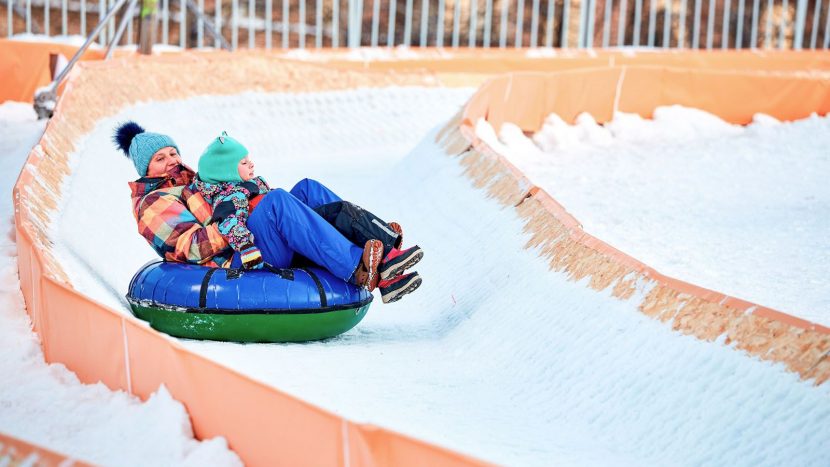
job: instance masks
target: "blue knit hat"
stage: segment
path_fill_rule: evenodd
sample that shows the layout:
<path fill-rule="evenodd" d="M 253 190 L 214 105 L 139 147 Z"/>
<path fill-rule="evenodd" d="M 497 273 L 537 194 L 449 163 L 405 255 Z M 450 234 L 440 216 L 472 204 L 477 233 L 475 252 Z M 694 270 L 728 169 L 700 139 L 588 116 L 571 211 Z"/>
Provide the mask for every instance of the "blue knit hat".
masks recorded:
<path fill-rule="evenodd" d="M 131 120 L 118 126 L 113 137 L 115 143 L 133 163 L 139 175 L 142 177 L 146 176 L 149 164 L 152 157 L 157 151 L 165 147 L 173 147 L 180 152 L 175 142 L 168 136 L 163 134 L 147 132 L 140 126 Z"/>
<path fill-rule="evenodd" d="M 239 162 L 248 155 L 248 150 L 240 142 L 229 136 L 223 131 L 221 135 L 217 137 L 209 144 L 200 157 L 198 165 L 198 174 L 200 179 L 208 183 L 231 182 L 239 182 L 243 181 L 239 174 L 238 167 Z"/>

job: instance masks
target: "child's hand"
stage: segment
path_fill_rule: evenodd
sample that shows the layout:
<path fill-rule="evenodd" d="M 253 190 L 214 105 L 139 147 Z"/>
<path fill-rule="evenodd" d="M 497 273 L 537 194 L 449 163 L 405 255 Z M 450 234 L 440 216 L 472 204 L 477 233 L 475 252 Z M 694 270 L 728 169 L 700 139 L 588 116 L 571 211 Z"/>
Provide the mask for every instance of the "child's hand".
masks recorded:
<path fill-rule="evenodd" d="M 244 269 L 263 269 L 263 260 L 260 251 L 257 247 L 251 245 L 240 250 L 242 265 Z"/>

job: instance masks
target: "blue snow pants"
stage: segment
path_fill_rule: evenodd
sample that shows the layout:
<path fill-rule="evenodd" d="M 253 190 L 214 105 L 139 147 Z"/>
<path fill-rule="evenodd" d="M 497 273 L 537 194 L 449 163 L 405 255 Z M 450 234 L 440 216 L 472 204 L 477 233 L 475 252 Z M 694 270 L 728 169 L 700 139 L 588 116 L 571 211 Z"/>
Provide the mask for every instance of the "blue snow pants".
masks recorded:
<path fill-rule="evenodd" d="M 315 180 L 305 179 L 298 183 L 288 192 L 282 189 L 273 190 L 266 194 L 248 218 L 247 227 L 253 233 L 256 245 L 260 250 L 264 261 L 276 267 L 290 267 L 296 253 L 323 267 L 339 278 L 349 281 L 363 254 L 363 247 L 353 244 L 313 209 L 325 204 L 341 201 L 339 197 L 326 187 Z M 241 262 L 238 253 L 233 258 L 232 267 L 241 267 Z"/>

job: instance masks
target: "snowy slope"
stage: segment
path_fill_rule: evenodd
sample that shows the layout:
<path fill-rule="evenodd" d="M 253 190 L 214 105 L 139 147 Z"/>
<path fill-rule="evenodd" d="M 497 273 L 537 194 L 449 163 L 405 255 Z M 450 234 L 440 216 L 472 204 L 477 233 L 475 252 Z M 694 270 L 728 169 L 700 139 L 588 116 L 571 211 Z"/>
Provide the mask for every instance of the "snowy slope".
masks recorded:
<path fill-rule="evenodd" d="M 275 186 L 285 186 L 310 175 L 383 217 L 403 223 L 407 242 L 421 244 L 427 255 L 417 268 L 425 280 L 419 291 L 394 305 L 374 304 L 365 320 L 351 332 L 326 342 L 286 345 L 255 345 L 186 341 L 188 347 L 251 376 L 353 420 L 371 422 L 498 463 L 516 465 L 698 465 L 704 463 L 736 465 L 822 465 L 830 448 L 830 389 L 803 382 L 780 366 L 756 360 L 726 347 L 679 335 L 636 310 L 636 302 L 619 301 L 550 271 L 525 245 L 521 219 L 472 187 L 457 163 L 433 143 L 435 125 L 442 125 L 469 96 L 470 90 L 383 89 L 300 95 L 249 95 L 192 99 L 171 103 L 151 103 L 130 108 L 116 118 L 101 122 L 79 151 L 56 230 L 58 246 L 84 291 L 117 304 L 134 270 L 154 255 L 134 231 L 125 181 L 136 177 L 131 165 L 116 154 L 107 141 L 115 121 L 134 117 L 152 130 L 165 129 L 177 139 L 187 162 L 194 164 L 202 145 L 222 128 L 238 136 L 251 150 L 259 172 Z M 105 221 L 84 211 L 84 201 L 92 197 L 111 213 Z M 116 278 L 103 286 L 71 259 L 80 256 L 95 274 Z"/>
<path fill-rule="evenodd" d="M 504 125 L 499 140 L 486 122 L 479 122 L 479 135 L 503 153 L 533 181 L 564 205 L 583 225 L 585 230 L 667 275 L 830 326 L 830 202 L 830 118 L 815 116 L 795 122 L 781 122 L 760 114 L 754 123 L 745 127 L 727 123 L 712 114 L 676 106 L 656 109 L 653 121 L 630 114 L 619 114 L 605 126 L 598 126 L 587 113 L 574 125 L 568 125 L 552 114 L 531 142 L 515 125 Z"/>
<path fill-rule="evenodd" d="M 188 415 L 182 405 L 173 399 L 163 387 L 145 403 L 121 391 L 111 391 L 102 384 L 84 385 L 61 364 L 46 364 L 37 337 L 32 331 L 21 292 L 18 278 L 11 191 L 18 174 L 32 146 L 38 142 L 46 121 L 38 121 L 30 104 L 7 102 L 0 106 L 0 141 L 4 142 L 7 151 L 0 158 L 0 188 L 6 195 L 0 202 L 0 216 L 6 223 L 0 245 L 0 278 L 3 285 L 0 289 L 0 350 L 3 356 L 0 360 L 0 431 L 87 461 L 107 465 L 206 465 L 241 465 L 240 459 L 229 450 L 223 437 L 200 442 L 194 440 Z"/>

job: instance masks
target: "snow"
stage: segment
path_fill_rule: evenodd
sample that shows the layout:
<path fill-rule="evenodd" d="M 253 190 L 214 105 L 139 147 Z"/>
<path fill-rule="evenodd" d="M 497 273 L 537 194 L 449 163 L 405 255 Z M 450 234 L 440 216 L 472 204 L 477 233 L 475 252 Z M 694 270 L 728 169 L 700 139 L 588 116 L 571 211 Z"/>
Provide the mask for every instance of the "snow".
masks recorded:
<path fill-rule="evenodd" d="M 572 126 L 556 115 L 548 116 L 542 128 L 529 139 L 516 125 L 505 124 L 497 135 L 487 122 L 478 122 L 477 134 L 511 161 L 536 184 L 552 195 L 592 234 L 667 275 L 822 324 L 830 327 L 830 210 L 830 152 L 830 118 L 815 116 L 793 122 L 780 122 L 768 115 L 757 115 L 750 126 L 733 125 L 701 110 L 673 106 L 657 108 L 651 121 L 632 114 L 618 113 L 609 124 L 598 125 L 589 114 L 581 114 Z"/>
<path fill-rule="evenodd" d="M 176 140 L 187 164 L 193 165 L 209 139 L 224 129 L 247 145 L 260 173 L 274 186 L 288 188 L 300 178 L 314 177 L 381 217 L 402 223 L 407 244 L 419 244 L 427 254 L 416 268 L 425 280 L 420 290 L 393 305 L 373 304 L 366 318 L 356 328 L 338 338 L 306 344 L 240 344 L 181 340 L 187 348 L 272 386 L 352 420 L 376 424 L 498 464 L 515 465 L 824 465 L 830 445 L 830 385 L 815 387 L 779 365 L 753 358 L 722 344 L 704 342 L 675 332 L 636 309 L 645 289 L 623 302 L 550 270 L 534 251 L 523 248 L 528 239 L 521 219 L 472 186 L 458 163 L 433 142 L 436 132 L 468 98 L 472 89 L 393 88 L 289 95 L 256 93 L 139 104 L 100 122 L 72 155 L 73 173 L 64 188 L 64 201 L 54 220 L 56 250 L 79 289 L 128 313 L 120 300 L 134 271 L 156 256 L 135 232 L 126 182 L 137 178 L 132 166 L 108 142 L 115 123 L 133 118 L 150 130 L 169 132 Z M 100 208 L 90 213 L 90 199 Z"/>
<path fill-rule="evenodd" d="M 103 465 L 208 465 L 232 466 L 241 465 L 240 459 L 230 451 L 223 437 L 201 442 L 194 439 L 188 415 L 182 404 L 174 400 L 163 386 L 144 403 L 122 391 L 112 391 L 102 384 L 84 385 L 63 364 L 45 364 L 38 337 L 33 332 L 20 290 L 13 222 L 12 187 L 31 147 L 37 143 L 45 127 L 46 120 L 38 121 L 30 103 L 6 102 L 0 106 L 0 138 L 7 150 L 0 159 L 0 187 L 7 194 L 0 203 L 0 216 L 7 221 L 6 232 L 0 240 L 0 333 L 0 382 L 0 432 L 35 443 L 77 458 Z"/>

